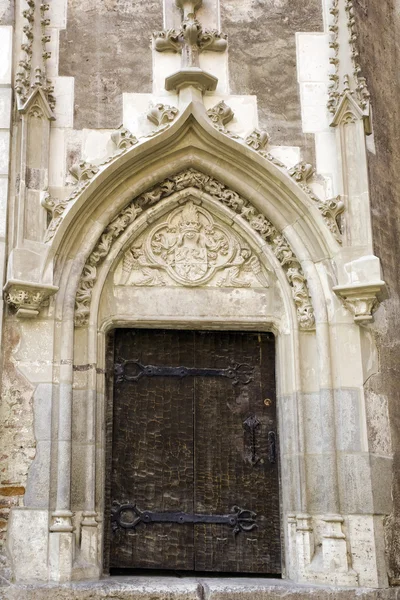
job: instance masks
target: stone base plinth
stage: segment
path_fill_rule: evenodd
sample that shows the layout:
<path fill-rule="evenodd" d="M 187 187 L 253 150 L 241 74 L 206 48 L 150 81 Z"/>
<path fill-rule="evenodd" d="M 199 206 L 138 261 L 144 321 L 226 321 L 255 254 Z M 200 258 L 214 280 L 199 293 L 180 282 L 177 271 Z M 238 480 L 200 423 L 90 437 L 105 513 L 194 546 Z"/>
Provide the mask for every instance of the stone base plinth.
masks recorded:
<path fill-rule="evenodd" d="M 89 600 L 114 598 L 120 600 L 276 600 L 280 598 L 287 600 L 356 600 L 400 600 L 400 587 L 382 589 L 330 587 L 294 584 L 285 580 L 249 577 L 228 578 L 212 577 L 155 577 L 113 577 L 99 581 L 90 581 L 56 585 L 52 584 L 31 586 L 27 585 L 13 585 L 0 588 L 0 600 Z"/>

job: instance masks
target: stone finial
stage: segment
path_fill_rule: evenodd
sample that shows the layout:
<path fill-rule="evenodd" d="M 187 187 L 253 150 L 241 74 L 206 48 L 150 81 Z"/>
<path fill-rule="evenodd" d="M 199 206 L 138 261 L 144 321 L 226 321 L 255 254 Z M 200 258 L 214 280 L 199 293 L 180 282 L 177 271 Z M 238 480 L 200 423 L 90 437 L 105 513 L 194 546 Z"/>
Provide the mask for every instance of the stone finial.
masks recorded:
<path fill-rule="evenodd" d="M 15 280 L 9 280 L 4 287 L 4 294 L 5 302 L 16 310 L 16 316 L 19 318 L 35 318 L 39 313 L 41 307 L 48 301 L 49 297 L 53 295 L 58 291 L 58 287 L 46 284 L 35 283 Z"/>
<path fill-rule="evenodd" d="M 187 14 L 194 13 L 200 8 L 202 7 L 202 0 L 176 0 L 176 6 L 183 11 L 185 18 Z"/>
<path fill-rule="evenodd" d="M 168 124 L 173 121 L 179 112 L 179 110 L 175 107 L 159 103 L 151 108 L 147 114 L 147 118 L 154 124 L 158 127 Z"/>
<path fill-rule="evenodd" d="M 369 99 L 370 95 L 368 91 L 365 78 L 360 75 L 361 71 L 358 58 L 359 54 L 357 47 L 357 33 L 355 25 L 353 0 L 334 0 L 330 12 L 332 18 L 329 28 L 331 35 L 330 47 L 332 51 L 330 62 L 334 67 L 334 71 L 330 76 L 331 83 L 329 89 L 328 109 L 335 117 L 343 101 L 347 98 L 352 98 L 359 108 L 362 118 L 367 117 L 369 112 Z"/>
<path fill-rule="evenodd" d="M 41 2 L 40 0 L 27 0 L 28 8 L 21 13 L 24 19 L 23 32 L 23 40 L 21 46 L 21 50 L 22 56 L 19 62 L 15 78 L 15 89 L 18 109 L 24 111 L 29 103 L 39 89 L 40 89 L 51 113 L 55 105 L 54 89 L 50 81 L 47 77 L 46 68 L 46 63 L 52 54 L 47 49 L 47 43 L 51 40 L 47 32 L 51 21 L 45 16 L 49 8 L 49 4 Z"/>
<path fill-rule="evenodd" d="M 138 139 L 127 129 L 122 127 L 115 131 L 111 135 L 111 139 L 113 143 L 114 143 L 118 150 L 123 150 L 133 146 L 138 143 Z"/>
<path fill-rule="evenodd" d="M 199 63 L 199 54 L 204 51 L 223 52 L 227 49 L 227 40 L 225 35 L 215 30 L 204 30 L 196 17 L 196 11 L 202 4 L 201 0 L 177 0 L 176 4 L 182 10 L 183 16 L 181 27 L 178 31 L 172 29 L 153 33 L 154 50 L 161 52 L 169 51 L 181 53 L 181 69 L 175 73 L 167 77 L 165 81 L 165 87 L 168 91 L 181 89 L 190 85 L 199 88 L 202 92 L 215 90 L 218 82 L 218 78 L 201 69 Z"/>

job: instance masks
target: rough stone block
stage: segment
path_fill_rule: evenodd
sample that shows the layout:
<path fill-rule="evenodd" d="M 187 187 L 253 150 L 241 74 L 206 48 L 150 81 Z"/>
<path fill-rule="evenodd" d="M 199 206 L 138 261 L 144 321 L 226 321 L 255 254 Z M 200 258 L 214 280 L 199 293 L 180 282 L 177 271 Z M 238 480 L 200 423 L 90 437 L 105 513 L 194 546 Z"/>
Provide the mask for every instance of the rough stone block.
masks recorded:
<path fill-rule="evenodd" d="M 6 129 L 10 128 L 11 120 L 11 100 L 12 92 L 11 88 L 0 88 L 0 129 Z"/>
<path fill-rule="evenodd" d="M 36 452 L 35 457 L 30 467 L 28 474 L 25 497 L 24 500 L 26 506 L 30 508 L 43 508 L 47 509 L 49 505 L 50 477 L 51 441 L 38 441 L 36 444 Z"/>
<path fill-rule="evenodd" d="M 47 580 L 48 531 L 49 518 L 48 511 L 44 510 L 38 510 L 18 507 L 11 510 L 10 514 L 8 532 L 8 548 L 14 567 L 14 575 L 16 582 L 31 582 Z"/>
<path fill-rule="evenodd" d="M 297 51 L 298 82 L 328 82 L 329 76 L 327 66 L 329 63 L 330 54 L 329 43 L 329 35 L 322 33 L 315 32 L 315 33 L 296 33 Z"/>
<path fill-rule="evenodd" d="M 336 433 L 337 447 L 338 451 L 347 452 L 360 452 L 365 449 L 362 444 L 364 425 L 361 419 L 361 402 L 359 389 L 341 389 L 334 392 L 336 412 Z"/>
<path fill-rule="evenodd" d="M 0 62 L 0 85 L 11 84 L 12 62 L 12 42 L 13 28 L 10 26 L 0 26 L 0 55 L 2 58 Z"/>
<path fill-rule="evenodd" d="M 371 486 L 371 479 L 370 458 L 367 453 L 354 453 L 350 454 L 340 453 L 338 457 L 339 486 L 340 500 L 340 505 L 342 514 L 358 514 L 373 513 L 373 500 Z"/>
<path fill-rule="evenodd" d="M 9 161 L 10 136 L 10 135 L 8 130 L 2 130 L 0 133 L 0 175 L 8 175 Z"/>

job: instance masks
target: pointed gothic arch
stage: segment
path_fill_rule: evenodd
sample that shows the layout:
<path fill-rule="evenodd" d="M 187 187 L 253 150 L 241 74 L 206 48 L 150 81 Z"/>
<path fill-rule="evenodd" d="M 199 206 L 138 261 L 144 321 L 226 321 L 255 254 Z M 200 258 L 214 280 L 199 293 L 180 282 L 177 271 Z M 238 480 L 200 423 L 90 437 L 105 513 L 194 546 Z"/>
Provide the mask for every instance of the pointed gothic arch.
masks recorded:
<path fill-rule="evenodd" d="M 301 391 L 304 372 L 300 348 L 306 344 L 315 357 L 318 388 L 326 391 L 324 403 L 326 420 L 322 429 L 329 429 L 334 419 L 326 289 L 320 279 L 316 263 L 333 257 L 339 246 L 315 202 L 286 172 L 252 149 L 215 129 L 210 123 L 202 105 L 193 104 L 188 107 L 176 122 L 157 136 L 127 150 L 96 171 L 73 195 L 54 227 L 42 273 L 43 280 L 60 287 L 55 298 L 55 313 L 61 325 L 55 339 L 55 353 L 60 356 L 60 386 L 58 392 L 58 420 L 57 485 L 50 539 L 57 543 L 57 536 L 72 536 L 71 505 L 80 519 L 81 553 L 88 565 L 88 573 L 98 574 L 101 569 L 102 526 L 96 520 L 102 510 L 103 460 L 96 449 L 96 442 L 104 425 L 104 381 L 106 333 L 115 326 L 141 324 L 173 326 L 174 321 L 166 315 L 147 314 L 103 310 L 100 303 L 113 291 L 110 274 L 134 238 L 163 215 L 180 206 L 190 197 L 217 218 L 230 223 L 238 236 L 246 240 L 262 264 L 273 268 L 276 288 L 282 299 L 280 309 L 262 317 L 245 315 L 224 319 L 230 327 L 273 330 L 277 337 L 277 363 L 279 394 L 279 415 L 282 444 L 282 467 L 286 569 L 294 577 L 300 576 L 296 558 L 296 542 L 290 538 L 289 515 L 308 513 L 307 477 L 302 466 L 305 435 L 297 405 L 296 396 Z M 328 480 L 337 480 L 334 439 L 321 431 L 321 436 L 331 439 L 325 465 Z M 325 512 L 339 513 L 337 486 L 329 486 L 325 491 Z M 181 314 L 175 323 L 202 328 L 202 320 Z M 74 440 L 71 432 L 83 424 L 84 451 Z M 203 321 L 221 327 L 216 314 Z M 76 468 L 77 452 L 84 469 Z M 80 413 L 84 404 L 85 417 Z"/>

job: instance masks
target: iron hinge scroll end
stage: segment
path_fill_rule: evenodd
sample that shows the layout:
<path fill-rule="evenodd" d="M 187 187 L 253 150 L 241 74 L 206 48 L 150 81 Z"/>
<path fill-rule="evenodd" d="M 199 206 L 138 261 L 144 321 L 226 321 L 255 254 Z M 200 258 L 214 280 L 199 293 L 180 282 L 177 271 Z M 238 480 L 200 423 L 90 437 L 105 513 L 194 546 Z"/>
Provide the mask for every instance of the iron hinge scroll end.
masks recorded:
<path fill-rule="evenodd" d="M 182 379 L 189 376 L 200 377 L 222 377 L 230 379 L 233 385 L 241 384 L 246 385 L 252 381 L 254 376 L 254 368 L 247 364 L 232 363 L 228 368 L 205 368 L 178 366 L 167 366 L 145 365 L 136 359 L 126 360 L 119 357 L 115 364 L 114 370 L 116 383 L 127 382 L 136 382 L 145 377 L 173 377 Z"/>

